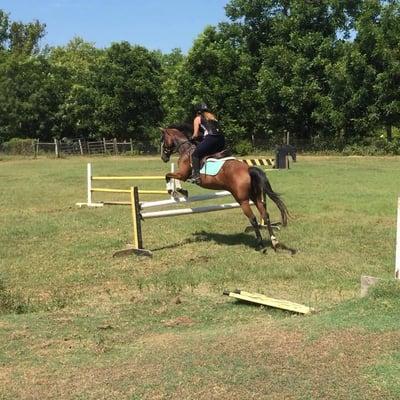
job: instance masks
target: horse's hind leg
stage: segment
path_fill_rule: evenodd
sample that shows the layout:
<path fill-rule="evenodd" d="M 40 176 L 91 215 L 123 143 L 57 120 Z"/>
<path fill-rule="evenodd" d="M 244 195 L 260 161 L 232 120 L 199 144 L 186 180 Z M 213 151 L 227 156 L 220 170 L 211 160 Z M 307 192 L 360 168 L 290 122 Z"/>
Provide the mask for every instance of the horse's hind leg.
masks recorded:
<path fill-rule="evenodd" d="M 272 226 L 270 221 L 270 217 L 266 207 L 266 202 L 265 195 L 263 201 L 260 200 L 262 199 L 258 199 L 254 202 L 261 216 L 267 227 L 269 234 L 272 246 L 275 251 L 279 243 L 274 234 Z"/>
<path fill-rule="evenodd" d="M 245 200 L 240 202 L 240 205 L 244 214 L 246 215 L 249 220 L 250 223 L 253 227 L 254 228 L 257 240 L 257 250 L 261 250 L 264 246 L 262 240 L 262 238 L 259 226 L 257 219 L 252 210 L 249 203 L 249 200 Z"/>

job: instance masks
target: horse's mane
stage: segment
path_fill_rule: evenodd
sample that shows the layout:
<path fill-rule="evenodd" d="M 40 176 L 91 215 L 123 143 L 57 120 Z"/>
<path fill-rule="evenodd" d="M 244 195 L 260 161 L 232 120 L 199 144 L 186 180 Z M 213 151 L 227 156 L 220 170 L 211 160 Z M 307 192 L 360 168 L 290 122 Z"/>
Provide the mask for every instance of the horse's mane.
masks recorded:
<path fill-rule="evenodd" d="M 169 129 L 176 129 L 183 133 L 189 139 L 192 137 L 193 133 L 193 127 L 190 123 L 182 122 L 184 123 L 179 123 L 170 125 L 166 128 Z"/>

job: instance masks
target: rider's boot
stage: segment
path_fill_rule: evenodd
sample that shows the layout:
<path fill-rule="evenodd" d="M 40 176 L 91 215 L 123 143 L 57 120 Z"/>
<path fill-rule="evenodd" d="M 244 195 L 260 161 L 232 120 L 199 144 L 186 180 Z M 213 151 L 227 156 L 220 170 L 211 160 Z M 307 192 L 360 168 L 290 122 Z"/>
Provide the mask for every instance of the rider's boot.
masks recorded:
<path fill-rule="evenodd" d="M 192 183 L 199 184 L 201 180 L 200 175 L 200 160 L 198 157 L 194 156 L 192 156 L 192 175 L 190 179 L 187 180 Z"/>

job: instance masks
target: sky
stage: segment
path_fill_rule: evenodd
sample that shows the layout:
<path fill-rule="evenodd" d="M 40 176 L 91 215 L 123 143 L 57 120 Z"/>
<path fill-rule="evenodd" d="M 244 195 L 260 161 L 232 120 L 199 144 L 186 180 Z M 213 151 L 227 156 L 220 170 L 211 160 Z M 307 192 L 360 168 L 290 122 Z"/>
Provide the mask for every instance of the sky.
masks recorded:
<path fill-rule="evenodd" d="M 66 45 L 74 36 L 79 36 L 100 48 L 107 47 L 113 42 L 127 41 L 133 44 L 141 45 L 150 50 L 160 50 L 166 54 L 175 48 L 180 48 L 185 54 L 192 46 L 193 42 L 207 25 L 215 25 L 219 22 L 226 21 L 224 7 L 230 0 L 57 0 L 0 0 L 0 9 L 10 14 L 10 21 L 31 22 L 36 19 L 46 24 L 46 35 L 41 44 L 47 44 L 51 46 Z"/>

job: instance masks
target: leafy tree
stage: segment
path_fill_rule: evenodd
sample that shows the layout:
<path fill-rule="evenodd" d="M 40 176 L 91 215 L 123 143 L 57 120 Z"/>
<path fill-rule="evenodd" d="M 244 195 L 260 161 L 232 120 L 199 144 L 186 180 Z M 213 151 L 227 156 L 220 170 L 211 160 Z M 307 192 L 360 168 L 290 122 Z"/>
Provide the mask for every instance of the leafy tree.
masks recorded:
<path fill-rule="evenodd" d="M 27 58 L 16 55 L 7 56 L 1 55 L 0 60 L 0 134 L 4 140 L 8 140 L 13 137 L 28 137 L 46 139 L 51 138 L 51 131 L 54 124 L 54 117 L 57 107 L 57 94 L 51 79 L 51 67 L 45 57 L 41 56 L 32 58 Z"/>
<path fill-rule="evenodd" d="M 96 124 L 95 113 L 96 115 L 96 101 L 98 94 L 94 82 L 96 79 L 95 71 L 96 65 L 100 63 L 100 59 L 105 57 L 104 51 L 97 49 L 93 44 L 89 43 L 78 37 L 72 40 L 64 47 L 57 47 L 51 50 L 50 59 L 53 69 L 54 83 L 58 88 L 61 98 L 60 105 L 56 115 L 56 123 L 53 129 L 54 135 L 58 137 L 92 138 L 97 136 L 99 128 Z"/>
<path fill-rule="evenodd" d="M 9 16 L 4 11 L 0 9 L 0 51 L 4 51 L 6 48 L 7 42 L 9 35 L 9 24 L 10 24 L 9 20 Z"/>
<path fill-rule="evenodd" d="M 327 0 L 308 2 L 297 0 L 288 1 L 268 0 L 232 0 L 227 7 L 227 13 L 230 18 L 241 26 L 248 52 L 254 60 L 252 73 L 257 76 L 257 90 L 262 106 L 259 113 L 259 129 L 267 135 L 271 130 L 275 134 L 276 140 L 280 140 L 282 131 L 288 131 L 301 140 L 312 141 L 323 132 L 327 137 L 333 133 L 333 121 L 324 122 L 326 116 L 332 117 L 332 103 L 329 99 L 330 89 L 328 84 L 327 73 L 339 55 L 338 33 L 347 36 L 354 23 L 354 18 L 358 15 L 360 1 L 351 1 L 339 2 Z"/>
<path fill-rule="evenodd" d="M 164 113 L 164 119 L 163 124 L 167 125 L 185 120 L 187 118 L 186 111 L 186 106 L 187 96 L 184 94 L 189 90 L 185 85 L 188 79 L 185 62 L 186 58 L 183 54 L 180 49 L 174 49 L 170 54 L 160 55 L 162 91 L 161 92 L 161 102 Z"/>
<path fill-rule="evenodd" d="M 95 120 L 99 130 L 99 134 L 108 137 L 133 138 L 137 140 L 147 140 L 152 134 L 154 128 L 162 120 L 160 80 L 161 67 L 157 55 L 140 46 L 131 46 L 128 42 L 115 43 L 105 50 L 105 57 L 101 58 L 99 63 L 96 67 L 94 84 L 97 91 Z"/>
<path fill-rule="evenodd" d="M 380 125 L 385 127 L 388 141 L 392 141 L 392 126 L 400 127 L 400 44 L 399 40 L 400 36 L 400 4 L 397 2 L 390 2 L 383 5 L 377 25 L 379 30 L 379 41 L 377 47 L 379 47 L 379 56 L 380 60 L 375 67 L 377 73 L 374 87 L 376 100 L 374 106 L 375 111 Z"/>
<path fill-rule="evenodd" d="M 46 25 L 41 23 L 37 20 L 26 24 L 21 22 L 15 21 L 11 22 L 7 13 L 0 9 L 0 50 L 4 50 L 7 49 L 13 53 L 18 54 L 23 54 L 27 55 L 36 54 L 40 52 L 39 44 L 41 39 L 45 36 L 45 29 Z"/>
<path fill-rule="evenodd" d="M 9 40 L 9 47 L 11 52 L 30 55 L 39 53 L 39 41 L 44 37 L 45 33 L 45 25 L 36 20 L 36 21 L 26 24 L 19 22 L 13 22 L 10 27 Z"/>
<path fill-rule="evenodd" d="M 39 43 L 45 32 L 45 25 L 37 21 L 26 24 L 19 22 L 11 22 L 7 13 L 0 9 L 0 131 L 1 141 L 7 140 L 13 137 L 47 137 L 53 124 L 52 114 L 56 106 L 56 94 L 51 83 L 51 68 L 44 54 L 40 54 Z"/>

